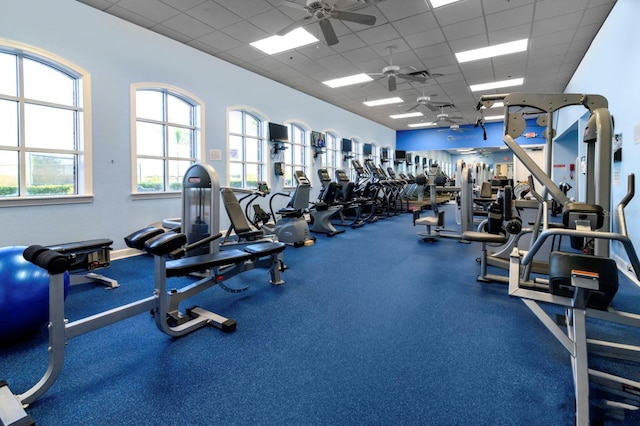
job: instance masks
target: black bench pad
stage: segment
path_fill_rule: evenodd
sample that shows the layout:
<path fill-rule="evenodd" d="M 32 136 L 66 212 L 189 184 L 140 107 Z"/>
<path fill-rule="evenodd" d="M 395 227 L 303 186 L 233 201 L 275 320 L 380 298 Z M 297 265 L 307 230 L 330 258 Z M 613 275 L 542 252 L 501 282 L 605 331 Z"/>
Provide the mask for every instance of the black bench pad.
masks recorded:
<path fill-rule="evenodd" d="M 144 250 L 145 242 L 151 238 L 160 234 L 165 233 L 163 229 L 155 227 L 146 227 L 130 234 L 124 238 L 125 242 L 128 247 L 137 249 Z"/>
<path fill-rule="evenodd" d="M 175 277 L 187 275 L 191 273 L 202 271 L 209 268 L 231 264 L 253 259 L 253 254 L 237 249 L 223 251 L 213 254 L 204 254 L 166 262 L 166 277 Z"/>
<path fill-rule="evenodd" d="M 46 247 L 63 254 L 83 252 L 91 252 L 100 249 L 110 247 L 113 243 L 113 241 L 109 239 L 93 239 L 95 240 L 90 240 L 67 243 L 48 246 Z"/>
<path fill-rule="evenodd" d="M 283 242 L 267 242 L 265 243 L 260 243 L 249 245 L 244 248 L 245 251 L 259 257 L 281 252 L 285 250 L 286 246 Z"/>

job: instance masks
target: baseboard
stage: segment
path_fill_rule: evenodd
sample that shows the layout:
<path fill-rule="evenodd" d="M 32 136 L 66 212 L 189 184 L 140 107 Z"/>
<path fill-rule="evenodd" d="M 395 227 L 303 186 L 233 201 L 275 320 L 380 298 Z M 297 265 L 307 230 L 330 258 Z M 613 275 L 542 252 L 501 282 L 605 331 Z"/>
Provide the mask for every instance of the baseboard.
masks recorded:
<path fill-rule="evenodd" d="M 125 248 L 127 249 L 115 250 L 110 253 L 110 259 L 113 260 L 118 260 L 143 254 L 145 253 L 139 250 L 130 248 Z"/>

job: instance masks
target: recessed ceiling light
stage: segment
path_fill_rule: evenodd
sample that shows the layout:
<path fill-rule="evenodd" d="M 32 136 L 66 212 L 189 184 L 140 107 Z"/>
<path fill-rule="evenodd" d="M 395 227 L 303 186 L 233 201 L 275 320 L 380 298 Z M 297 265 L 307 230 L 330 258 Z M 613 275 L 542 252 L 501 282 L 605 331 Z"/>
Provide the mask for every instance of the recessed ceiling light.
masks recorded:
<path fill-rule="evenodd" d="M 412 128 L 421 127 L 435 126 L 435 123 L 431 122 L 423 122 L 421 123 L 416 123 L 408 124 L 408 127 Z"/>
<path fill-rule="evenodd" d="M 334 88 L 346 86 L 365 82 L 374 80 L 371 77 L 364 73 L 360 73 L 362 74 L 358 74 L 340 78 L 324 81 L 322 83 L 332 88 Z"/>
<path fill-rule="evenodd" d="M 454 3 L 459 1 L 461 0 L 430 0 L 430 2 L 432 6 L 433 9 L 444 6 L 448 4 Z"/>
<path fill-rule="evenodd" d="M 366 105 L 370 107 L 390 104 L 397 103 L 402 103 L 403 101 L 401 98 L 397 97 L 391 97 L 393 98 L 388 98 L 371 101 L 368 101 L 362 102 Z"/>
<path fill-rule="evenodd" d="M 526 51 L 528 44 L 528 39 L 523 39 L 515 41 L 504 43 L 486 47 L 460 52 L 455 54 L 460 64 L 461 63 L 504 55 L 519 52 Z"/>
<path fill-rule="evenodd" d="M 317 42 L 318 42 L 318 39 L 301 27 L 300 27 L 282 36 L 275 35 L 249 44 L 269 55 L 293 49 L 299 47 Z"/>
<path fill-rule="evenodd" d="M 518 86 L 524 84 L 524 78 L 517 78 L 481 84 L 471 85 L 470 90 L 474 92 L 477 91 L 482 91 L 494 89 L 498 88 Z"/>
<path fill-rule="evenodd" d="M 407 113 L 390 115 L 389 117 L 395 119 L 423 116 L 424 115 L 420 112 L 411 112 Z"/>

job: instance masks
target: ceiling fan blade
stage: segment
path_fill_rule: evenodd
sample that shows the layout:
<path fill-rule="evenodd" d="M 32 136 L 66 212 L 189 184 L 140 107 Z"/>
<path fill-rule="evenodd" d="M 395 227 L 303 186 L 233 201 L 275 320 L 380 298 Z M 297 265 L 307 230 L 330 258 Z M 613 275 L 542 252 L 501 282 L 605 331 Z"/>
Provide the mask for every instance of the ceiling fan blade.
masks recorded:
<path fill-rule="evenodd" d="M 430 103 L 425 103 L 425 106 L 431 110 L 432 111 L 438 111 L 438 109 L 434 104 Z"/>
<path fill-rule="evenodd" d="M 333 27 L 328 19 L 324 19 L 319 21 L 320 28 L 322 32 L 326 42 L 328 46 L 332 46 L 338 43 L 338 39 Z"/>
<path fill-rule="evenodd" d="M 406 112 L 410 112 L 417 109 L 420 105 L 421 104 L 417 104 L 415 105 L 406 111 Z"/>
<path fill-rule="evenodd" d="M 376 21 L 376 16 L 372 15 L 368 15 L 357 13 L 341 10 L 335 10 L 331 13 L 333 17 L 343 21 L 351 22 L 369 26 L 373 26 Z"/>
<path fill-rule="evenodd" d="M 408 80 L 417 82 L 424 83 L 426 82 L 426 79 L 422 77 L 408 74 L 398 74 L 398 77 Z"/>
<path fill-rule="evenodd" d="M 396 85 L 396 81 L 395 76 L 389 76 L 388 79 L 388 85 L 389 91 L 395 91 L 397 87 Z"/>
<path fill-rule="evenodd" d="M 295 9 L 307 11 L 306 7 L 302 5 L 289 1 L 284 0 L 280 2 L 279 6 L 286 6 L 291 8 L 295 8 Z"/>
<path fill-rule="evenodd" d="M 275 34 L 282 37 L 295 29 L 306 25 L 312 22 L 313 21 L 309 21 L 314 17 L 308 16 L 307 17 L 297 20 L 282 29 Z"/>

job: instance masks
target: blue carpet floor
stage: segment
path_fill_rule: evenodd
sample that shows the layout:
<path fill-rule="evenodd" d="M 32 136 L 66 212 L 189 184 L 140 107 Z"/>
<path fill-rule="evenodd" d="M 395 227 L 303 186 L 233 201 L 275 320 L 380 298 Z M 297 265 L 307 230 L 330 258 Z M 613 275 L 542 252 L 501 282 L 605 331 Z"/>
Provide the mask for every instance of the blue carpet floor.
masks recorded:
<path fill-rule="evenodd" d="M 288 269 L 283 275 L 286 285 L 270 286 L 266 270 L 252 270 L 226 281 L 230 287 L 252 284 L 249 291 L 234 295 L 216 287 L 195 297 L 191 303 L 238 320 L 237 331 L 225 334 L 211 326 L 175 340 L 158 331 L 150 315 L 141 315 L 68 341 L 65 369 L 52 389 L 28 409 L 39 425 L 143 425 L 148 424 L 225 425 L 573 425 L 573 388 L 568 355 L 521 301 L 508 297 L 506 285 L 476 283 L 480 245 L 444 239 L 432 244 L 421 241 L 409 215 L 399 215 L 329 238 L 320 234 L 314 246 L 284 251 Z M 90 284 L 72 288 L 67 300 L 67 316 L 73 320 L 152 295 L 152 258 L 141 256 L 113 262 L 103 273 L 120 281 L 121 287 L 111 291 Z M 15 393 L 25 392 L 44 373 L 47 363 L 45 328 L 27 341 L 1 347 L 0 378 L 7 380 Z M 624 305 L 640 306 L 640 292 L 634 288 L 619 292 Z M 638 424 L 638 417 L 621 422 L 607 419 L 605 424 Z M 174 279 L 177 288 L 191 279 Z M 449 218 L 453 217 L 452 205 L 447 206 Z M 628 330 L 616 330 L 626 337 Z"/>

